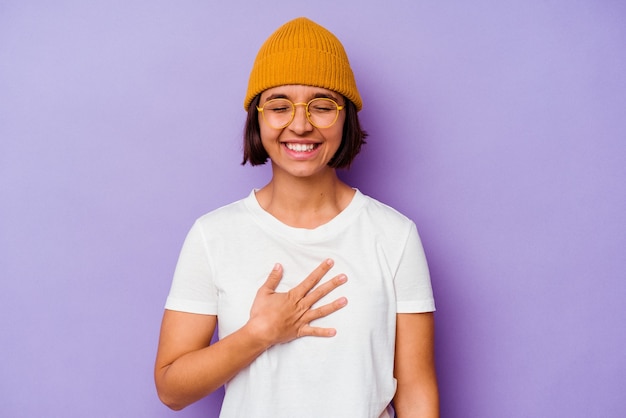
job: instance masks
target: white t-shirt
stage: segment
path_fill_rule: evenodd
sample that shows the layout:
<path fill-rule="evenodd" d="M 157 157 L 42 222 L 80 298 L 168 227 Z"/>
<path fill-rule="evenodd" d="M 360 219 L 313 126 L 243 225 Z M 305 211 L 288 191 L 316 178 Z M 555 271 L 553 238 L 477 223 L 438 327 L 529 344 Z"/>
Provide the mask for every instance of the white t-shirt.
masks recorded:
<path fill-rule="evenodd" d="M 414 223 L 398 212 L 356 190 L 353 200 L 342 212 L 326 224 L 311 230 L 290 227 L 277 220 L 258 204 L 254 191 L 246 198 L 216 210 L 198 219 L 187 236 L 178 261 L 166 309 L 217 316 L 220 339 L 240 328 L 249 320 L 249 312 L 257 290 L 265 281 L 275 263 L 283 264 L 284 274 L 277 291 L 287 291 L 299 283 L 327 257 L 336 262 L 322 283 L 343 272 L 349 280 L 317 303 L 324 304 L 343 296 L 347 297 L 348 305 L 335 313 L 315 321 L 310 325 L 336 328 L 337 334 L 333 338 L 305 337 L 271 347 L 227 383 L 220 417 L 316 418 L 325 417 L 390 417 L 394 415 L 389 405 L 395 393 L 396 384 L 393 374 L 396 313 L 430 312 L 435 310 L 428 269 L 421 243 Z"/>

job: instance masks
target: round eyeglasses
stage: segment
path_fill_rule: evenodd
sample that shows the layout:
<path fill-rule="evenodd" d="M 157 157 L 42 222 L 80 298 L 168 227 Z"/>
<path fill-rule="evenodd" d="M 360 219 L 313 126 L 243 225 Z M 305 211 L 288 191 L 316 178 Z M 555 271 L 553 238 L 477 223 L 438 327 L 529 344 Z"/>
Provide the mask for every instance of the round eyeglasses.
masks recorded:
<path fill-rule="evenodd" d="M 317 98 L 313 99 L 307 103 L 294 103 L 287 99 L 282 98 L 268 100 L 261 108 L 257 106 L 257 110 L 262 113 L 264 121 L 273 128 L 278 129 L 282 129 L 289 125 L 293 120 L 295 116 L 295 107 L 300 105 L 305 106 L 305 114 L 307 119 L 314 127 L 321 128 L 327 128 L 333 125 L 338 119 L 339 111 L 343 110 L 345 106 L 338 105 L 334 100 L 327 98 Z"/>

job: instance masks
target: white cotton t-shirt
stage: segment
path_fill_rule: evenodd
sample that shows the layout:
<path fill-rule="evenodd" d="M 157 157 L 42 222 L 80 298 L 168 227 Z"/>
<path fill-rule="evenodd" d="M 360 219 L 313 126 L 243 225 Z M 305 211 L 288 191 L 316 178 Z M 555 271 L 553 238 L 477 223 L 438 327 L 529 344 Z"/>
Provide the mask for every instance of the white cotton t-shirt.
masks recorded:
<path fill-rule="evenodd" d="M 247 198 L 218 209 L 198 219 L 188 234 L 182 249 L 165 309 L 217 316 L 220 339 L 246 324 L 255 294 L 277 262 L 282 263 L 284 274 L 277 291 L 287 291 L 299 283 L 327 257 L 336 262 L 322 283 L 341 273 L 347 274 L 348 282 L 321 299 L 317 305 L 328 303 L 342 296 L 349 300 L 346 307 L 326 317 L 313 321 L 310 325 L 336 328 L 337 334 L 333 338 L 305 337 L 271 347 L 227 383 L 220 418 L 248 418 L 393 417 L 393 411 L 389 405 L 395 393 L 396 382 L 393 376 L 396 314 L 434 311 L 435 307 L 425 255 L 414 223 L 398 212 L 356 190 L 353 200 L 343 211 L 328 223 L 314 229 L 300 229 L 285 225 L 260 207 L 253 191 Z"/>

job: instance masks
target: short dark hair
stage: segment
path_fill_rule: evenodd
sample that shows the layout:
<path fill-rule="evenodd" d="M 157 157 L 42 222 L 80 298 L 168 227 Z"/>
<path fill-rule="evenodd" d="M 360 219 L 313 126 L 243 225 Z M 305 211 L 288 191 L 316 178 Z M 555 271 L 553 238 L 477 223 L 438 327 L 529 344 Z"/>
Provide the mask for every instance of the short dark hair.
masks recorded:
<path fill-rule="evenodd" d="M 362 130 L 355 105 L 349 100 L 344 97 L 345 103 L 346 117 L 344 123 L 341 145 L 333 157 L 327 165 L 334 168 L 349 168 L 352 162 L 361 149 L 362 145 L 366 144 L 367 131 Z M 251 102 L 249 106 L 244 130 L 243 141 L 243 157 L 242 166 L 248 162 L 253 166 L 265 164 L 269 157 L 262 144 L 258 119 L 258 112 L 257 107 L 260 100 L 260 95 L 257 95 Z"/>

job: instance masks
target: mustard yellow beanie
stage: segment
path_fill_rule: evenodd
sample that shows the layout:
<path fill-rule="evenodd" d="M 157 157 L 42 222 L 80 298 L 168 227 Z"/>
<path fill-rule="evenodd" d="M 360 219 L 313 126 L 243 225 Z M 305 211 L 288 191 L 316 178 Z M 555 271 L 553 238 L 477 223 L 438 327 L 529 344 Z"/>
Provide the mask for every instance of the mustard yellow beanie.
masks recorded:
<path fill-rule="evenodd" d="M 304 17 L 300 17 L 288 22 L 279 28 L 267 39 L 258 52 L 250 75 L 248 87 L 244 103 L 244 107 L 247 111 L 251 102 L 257 95 L 268 89 L 282 85 L 296 84 L 307 85 L 329 89 L 341 94 L 353 102 L 359 111 L 362 107 L 362 103 L 348 59 L 347 55 L 340 41 L 327 29 Z"/>

